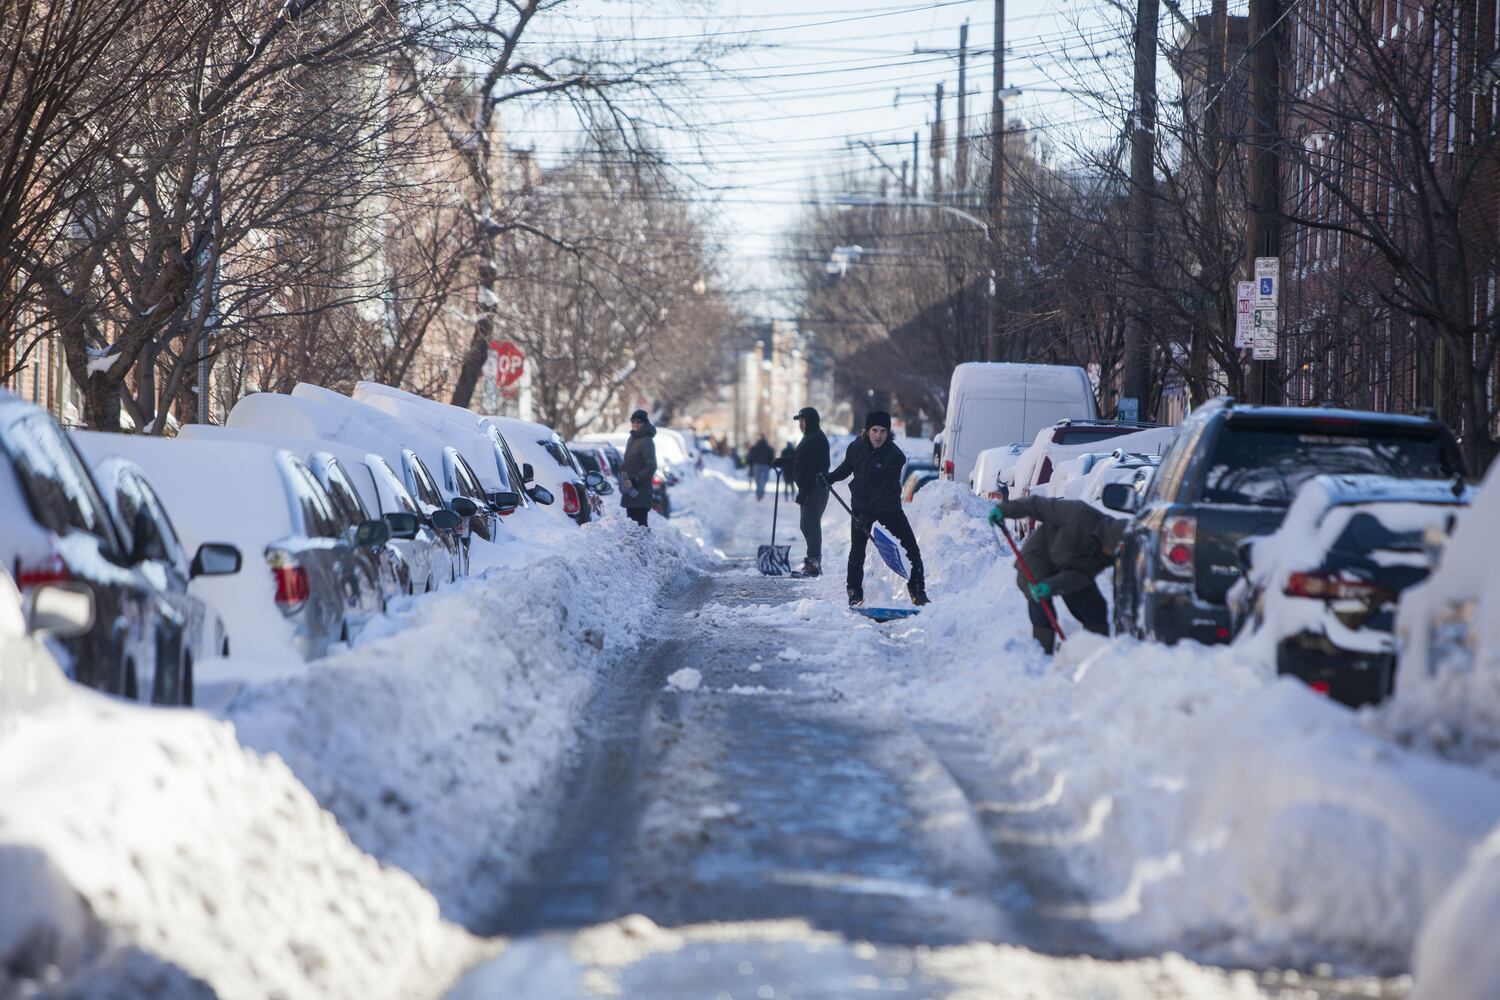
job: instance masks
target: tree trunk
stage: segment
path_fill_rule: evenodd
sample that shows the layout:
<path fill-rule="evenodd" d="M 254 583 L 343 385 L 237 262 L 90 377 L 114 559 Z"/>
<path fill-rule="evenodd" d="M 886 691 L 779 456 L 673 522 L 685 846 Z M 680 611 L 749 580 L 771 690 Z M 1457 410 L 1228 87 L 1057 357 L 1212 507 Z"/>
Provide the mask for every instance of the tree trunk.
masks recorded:
<path fill-rule="evenodd" d="M 84 415 L 86 425 L 89 429 L 116 432 L 120 429 L 121 404 L 120 400 L 121 382 L 99 373 L 86 379 L 83 386 L 85 410 Z"/>
<path fill-rule="evenodd" d="M 480 255 L 478 272 L 477 315 L 474 333 L 463 358 L 450 401 L 455 406 L 468 409 L 483 372 L 494 330 L 498 300 L 496 296 L 497 274 L 494 264 L 495 239 L 487 230 L 483 217 L 478 223 L 477 241 Z"/>

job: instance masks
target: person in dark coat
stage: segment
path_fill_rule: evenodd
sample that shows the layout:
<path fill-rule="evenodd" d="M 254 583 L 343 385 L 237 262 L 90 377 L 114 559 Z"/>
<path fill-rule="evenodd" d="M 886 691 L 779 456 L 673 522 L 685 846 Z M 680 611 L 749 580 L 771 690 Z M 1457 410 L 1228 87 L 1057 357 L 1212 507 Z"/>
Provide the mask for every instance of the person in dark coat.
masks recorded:
<path fill-rule="evenodd" d="M 792 465 L 788 475 L 796 490 L 795 501 L 800 506 L 800 527 L 805 539 L 807 554 L 800 571 L 811 577 L 821 573 L 821 520 L 828 502 L 828 488 L 825 478 L 830 468 L 830 447 L 827 437 L 821 429 L 819 412 L 809 405 L 798 412 L 796 418 L 803 436 L 794 449 Z"/>
<path fill-rule="evenodd" d="M 1095 579 L 1100 571 L 1113 565 L 1114 554 L 1123 537 L 1127 521 L 1104 512 L 1083 501 L 1033 496 L 1015 500 L 1002 500 L 991 513 L 991 520 L 1034 518 L 1038 524 L 1022 545 L 1021 554 L 1037 581 L 1032 585 L 1017 565 L 1017 585 L 1028 597 L 1028 609 L 1034 636 L 1049 655 L 1053 652 L 1056 637 L 1041 603 L 1059 595 L 1086 631 L 1108 635 L 1107 605 Z"/>
<path fill-rule="evenodd" d="M 851 476 L 850 505 L 853 512 L 850 551 L 846 583 L 850 607 L 863 605 L 863 577 L 866 548 L 873 525 L 877 523 L 888 529 L 905 550 L 910 566 L 908 593 L 914 605 L 928 604 L 922 559 L 914 533 L 902 509 L 900 492 L 905 455 L 891 440 L 891 419 L 886 411 L 872 411 L 866 416 L 864 432 L 851 443 L 841 464 L 826 477 L 830 484 Z"/>
<path fill-rule="evenodd" d="M 647 412 L 637 409 L 630 417 L 631 430 L 621 467 L 621 503 L 630 518 L 643 527 L 647 526 L 648 516 L 653 504 L 653 481 L 657 468 L 657 461 L 654 440 L 656 428 L 650 423 Z"/>
<path fill-rule="evenodd" d="M 749 449 L 746 456 L 746 462 L 749 468 L 749 474 L 755 485 L 756 497 L 758 501 L 763 499 L 765 488 L 775 457 L 775 451 L 762 434 Z"/>
<path fill-rule="evenodd" d="M 794 494 L 793 483 L 793 467 L 795 451 L 794 447 L 789 440 L 775 462 L 775 466 L 780 472 L 781 483 L 785 496 L 790 499 Z"/>

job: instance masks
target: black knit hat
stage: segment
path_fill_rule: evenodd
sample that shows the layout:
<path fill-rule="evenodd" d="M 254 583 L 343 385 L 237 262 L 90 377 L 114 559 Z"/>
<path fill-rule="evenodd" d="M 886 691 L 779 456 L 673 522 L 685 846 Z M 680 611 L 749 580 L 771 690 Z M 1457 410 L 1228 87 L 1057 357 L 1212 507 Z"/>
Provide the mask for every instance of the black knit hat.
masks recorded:
<path fill-rule="evenodd" d="M 865 419 L 864 428 L 866 430 L 876 426 L 882 427 L 889 432 L 891 429 L 891 418 L 888 412 L 880 410 L 875 410 L 868 413 Z"/>
<path fill-rule="evenodd" d="M 649 418 L 647 412 L 643 409 L 637 409 L 630 415 L 630 420 L 633 421 L 649 422 Z"/>

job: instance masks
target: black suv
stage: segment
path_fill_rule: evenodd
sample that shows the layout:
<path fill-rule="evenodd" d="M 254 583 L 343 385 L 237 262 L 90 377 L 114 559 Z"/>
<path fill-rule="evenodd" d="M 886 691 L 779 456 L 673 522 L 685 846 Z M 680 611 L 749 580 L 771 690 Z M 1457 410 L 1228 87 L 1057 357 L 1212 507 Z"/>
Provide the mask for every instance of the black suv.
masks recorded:
<path fill-rule="evenodd" d="M 1242 406 L 1225 397 L 1194 411 L 1181 427 L 1143 499 L 1123 483 L 1106 486 L 1102 499 L 1106 507 L 1135 515 L 1115 560 L 1114 631 L 1169 642 L 1187 638 L 1210 644 L 1229 641 L 1232 628 L 1225 596 L 1240 574 L 1238 545 L 1245 537 L 1275 531 L 1302 482 L 1318 474 L 1377 474 L 1400 478 L 1447 479 L 1464 472 L 1463 459 L 1448 428 L 1433 419 L 1338 409 Z"/>

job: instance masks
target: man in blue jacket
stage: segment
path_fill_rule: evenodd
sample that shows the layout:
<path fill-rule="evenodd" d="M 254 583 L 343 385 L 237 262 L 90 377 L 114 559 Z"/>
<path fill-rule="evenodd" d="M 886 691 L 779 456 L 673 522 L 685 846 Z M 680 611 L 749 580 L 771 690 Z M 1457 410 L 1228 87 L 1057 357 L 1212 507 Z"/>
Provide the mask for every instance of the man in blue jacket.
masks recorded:
<path fill-rule="evenodd" d="M 852 476 L 850 491 L 853 518 L 846 585 L 850 607 L 863 605 L 863 572 L 869 532 L 876 522 L 886 528 L 903 547 L 910 565 L 907 594 L 915 605 L 930 603 L 925 593 L 923 563 L 914 533 L 902 509 L 900 492 L 905 455 L 892 441 L 890 415 L 883 411 L 872 411 L 866 416 L 864 433 L 849 446 L 843 461 L 827 478 L 831 483 Z"/>

